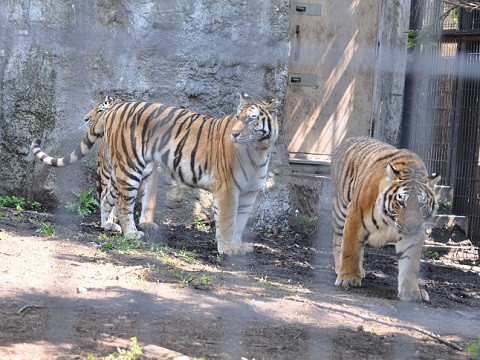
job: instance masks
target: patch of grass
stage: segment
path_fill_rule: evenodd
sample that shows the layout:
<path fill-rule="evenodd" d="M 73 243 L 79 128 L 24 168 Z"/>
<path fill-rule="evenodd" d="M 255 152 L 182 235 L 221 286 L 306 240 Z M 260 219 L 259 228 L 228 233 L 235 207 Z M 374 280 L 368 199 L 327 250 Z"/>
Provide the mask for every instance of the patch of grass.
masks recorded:
<path fill-rule="evenodd" d="M 298 236 L 303 237 L 307 237 L 313 234 L 316 230 L 318 221 L 318 217 L 310 217 L 300 216 L 297 209 L 295 215 L 291 221 L 291 225 L 292 229 L 296 232 Z"/>
<path fill-rule="evenodd" d="M 193 224 L 193 225 L 197 230 L 206 232 L 210 232 L 211 228 L 210 223 L 203 219 L 194 219 Z"/>
<path fill-rule="evenodd" d="M 438 205 L 440 206 L 447 207 L 451 207 L 453 204 L 453 202 L 449 200 L 440 199 L 439 201 L 438 199 Z"/>
<path fill-rule="evenodd" d="M 127 349 L 123 349 L 117 348 L 117 353 L 113 353 L 101 359 L 105 360 L 134 360 L 141 359 L 143 354 L 142 347 L 139 346 L 136 337 L 131 337 L 132 345 Z M 86 360 L 98 360 L 94 355 L 90 355 L 83 359 Z"/>
<path fill-rule="evenodd" d="M 184 261 L 189 264 L 197 264 L 200 262 L 192 256 L 194 253 L 194 251 L 187 251 L 185 247 L 182 247 L 182 249 L 178 254 L 179 257 Z"/>
<path fill-rule="evenodd" d="M 199 280 L 199 284 L 202 285 L 208 285 L 211 280 L 211 277 L 204 274 L 202 274 Z"/>
<path fill-rule="evenodd" d="M 439 260 L 440 258 L 440 256 L 439 252 L 435 251 L 436 252 L 428 251 L 427 250 L 426 254 L 429 259 Z"/>
<path fill-rule="evenodd" d="M 24 197 L 10 196 L 0 196 L 0 206 L 5 207 L 14 208 L 20 211 L 24 210 L 28 210 L 39 211 L 43 210 L 43 206 L 39 202 L 35 201 L 27 201 Z"/>
<path fill-rule="evenodd" d="M 257 278 L 257 281 L 261 284 L 268 287 L 272 286 L 272 283 L 269 281 L 267 276 L 262 276 L 264 277 Z"/>
<path fill-rule="evenodd" d="M 75 213 L 83 217 L 89 215 L 93 214 L 96 210 L 98 206 L 98 202 L 94 194 L 95 187 L 92 187 L 80 193 L 74 193 L 77 198 L 74 202 L 67 202 L 63 205 L 67 211 Z"/>
<path fill-rule="evenodd" d="M 100 248 L 107 250 L 116 250 L 125 253 L 129 253 L 137 251 L 141 249 L 144 245 L 141 239 L 136 238 L 132 239 L 128 239 L 121 235 L 117 235 L 109 236 L 105 234 L 99 235 Z"/>
<path fill-rule="evenodd" d="M 41 228 L 38 229 L 34 232 L 49 236 L 51 235 L 55 235 L 55 225 L 49 222 L 40 222 Z"/>
<path fill-rule="evenodd" d="M 479 359 L 480 349 L 480 334 L 477 334 L 477 339 L 479 340 L 475 343 L 474 343 L 467 348 L 467 350 L 471 355 L 473 360 L 475 360 Z"/>

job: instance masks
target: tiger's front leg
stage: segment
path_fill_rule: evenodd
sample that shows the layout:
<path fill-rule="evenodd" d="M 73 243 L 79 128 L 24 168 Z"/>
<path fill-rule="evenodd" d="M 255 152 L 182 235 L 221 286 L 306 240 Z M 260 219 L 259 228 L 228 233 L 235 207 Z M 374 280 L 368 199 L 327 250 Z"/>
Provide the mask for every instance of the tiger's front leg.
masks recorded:
<path fill-rule="evenodd" d="M 235 253 L 239 253 L 242 254 L 253 251 L 253 247 L 249 245 L 242 242 L 242 237 L 245 227 L 250 215 L 253 208 L 258 191 L 257 190 L 253 190 L 242 194 L 239 197 L 238 204 L 237 215 L 234 233 L 234 238 Z"/>
<path fill-rule="evenodd" d="M 429 296 L 426 290 L 419 288 L 418 279 L 420 265 L 421 253 L 424 242 L 424 237 L 422 233 L 411 237 L 404 237 L 396 243 L 396 251 L 398 258 L 398 266 L 399 270 L 398 279 L 398 297 L 404 301 L 430 301 Z"/>
<path fill-rule="evenodd" d="M 361 286 L 361 281 L 364 273 L 363 270 L 363 246 L 360 241 L 365 235 L 362 231 L 361 225 L 362 227 L 361 217 L 347 215 L 344 228 L 343 239 L 341 246 L 340 266 L 335 284 L 338 286 Z"/>
<path fill-rule="evenodd" d="M 220 254 L 234 255 L 239 252 L 235 245 L 234 238 L 234 233 L 236 224 L 236 220 L 238 199 L 238 192 L 231 189 L 227 189 L 225 185 L 223 188 L 213 194 L 214 200 L 214 212 L 216 227 L 216 233 L 217 249 Z"/>

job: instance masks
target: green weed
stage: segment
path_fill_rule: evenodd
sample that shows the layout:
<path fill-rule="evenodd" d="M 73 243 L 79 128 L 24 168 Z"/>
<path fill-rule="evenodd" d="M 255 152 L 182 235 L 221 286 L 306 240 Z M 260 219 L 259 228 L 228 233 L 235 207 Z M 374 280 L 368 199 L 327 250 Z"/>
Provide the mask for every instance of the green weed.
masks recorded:
<path fill-rule="evenodd" d="M 426 254 L 430 259 L 438 260 L 440 259 L 440 255 L 439 252 L 437 252 L 427 251 Z"/>
<path fill-rule="evenodd" d="M 197 230 L 202 231 L 208 232 L 211 230 L 210 223 L 203 219 L 194 219 L 193 224 L 193 225 Z"/>
<path fill-rule="evenodd" d="M 76 213 L 81 216 L 85 216 L 90 215 L 94 213 L 98 206 L 98 202 L 94 194 L 95 187 L 92 187 L 80 193 L 74 193 L 77 198 L 74 202 L 66 202 L 64 206 L 67 211 Z"/>
<path fill-rule="evenodd" d="M 197 264 L 200 262 L 192 256 L 195 253 L 187 251 L 185 247 L 183 247 L 178 254 L 179 257 L 184 261 L 189 264 Z"/>
<path fill-rule="evenodd" d="M 142 347 L 139 346 L 136 337 L 131 337 L 132 345 L 127 349 L 123 349 L 117 348 L 117 352 L 109 355 L 103 358 L 103 360 L 134 360 L 141 359 L 143 354 Z M 90 355 L 83 359 L 86 360 L 95 360 L 97 359 L 94 355 Z"/>
<path fill-rule="evenodd" d="M 480 349 L 480 334 L 477 334 L 477 336 L 478 342 L 474 343 L 466 349 L 472 355 L 472 359 L 475 360 L 479 359 Z"/>
<path fill-rule="evenodd" d="M 41 222 L 41 228 L 38 229 L 34 232 L 49 236 L 55 234 L 55 225 L 49 222 Z"/>
<path fill-rule="evenodd" d="M 449 208 L 453 205 L 453 202 L 450 200 L 444 200 L 440 199 L 442 200 L 438 200 L 438 204 L 440 207 L 444 207 Z"/>
<path fill-rule="evenodd" d="M 264 276 L 260 278 L 257 278 L 257 281 L 264 286 L 270 287 L 271 285 L 272 287 L 272 283 L 269 281 L 267 276 Z"/>
<path fill-rule="evenodd" d="M 101 245 L 101 249 L 111 250 L 115 250 L 120 251 L 124 253 L 130 253 L 138 250 L 142 248 L 143 243 L 140 239 L 136 238 L 132 239 L 128 239 L 121 235 L 116 235 L 110 236 L 103 234 L 99 237 L 99 241 Z"/>
<path fill-rule="evenodd" d="M 303 237 L 307 237 L 313 234 L 316 230 L 318 221 L 318 217 L 310 217 L 300 216 L 297 212 L 291 222 L 291 227 L 299 236 Z"/>
<path fill-rule="evenodd" d="M 202 274 L 199 280 L 199 284 L 202 285 L 206 285 L 211 281 L 211 277 L 204 274 Z"/>
<path fill-rule="evenodd" d="M 0 206 L 5 207 L 15 208 L 20 211 L 24 210 L 28 210 L 39 211 L 43 210 L 43 207 L 39 202 L 35 201 L 27 201 L 24 197 L 10 196 L 6 195 L 8 196 L 0 196 Z"/>

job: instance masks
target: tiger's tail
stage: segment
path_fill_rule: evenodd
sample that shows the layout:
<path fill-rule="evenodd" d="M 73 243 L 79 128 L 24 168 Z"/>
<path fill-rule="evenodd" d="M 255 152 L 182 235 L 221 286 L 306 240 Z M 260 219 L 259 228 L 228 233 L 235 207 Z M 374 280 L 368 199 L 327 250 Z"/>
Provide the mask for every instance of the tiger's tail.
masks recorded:
<path fill-rule="evenodd" d="M 88 132 L 76 149 L 67 156 L 59 158 L 52 157 L 45 153 L 40 147 L 41 143 L 41 139 L 37 138 L 33 140 L 31 145 L 30 150 L 40 161 L 47 165 L 55 167 L 61 167 L 71 165 L 87 155 L 95 143 L 104 131 L 104 122 L 102 116 L 96 123 L 91 126 Z"/>

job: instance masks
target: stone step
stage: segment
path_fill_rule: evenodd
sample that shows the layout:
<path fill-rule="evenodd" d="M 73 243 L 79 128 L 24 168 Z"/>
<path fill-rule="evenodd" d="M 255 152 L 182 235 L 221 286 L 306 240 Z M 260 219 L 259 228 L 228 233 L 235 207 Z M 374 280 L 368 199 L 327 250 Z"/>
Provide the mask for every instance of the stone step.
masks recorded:
<path fill-rule="evenodd" d="M 435 215 L 434 227 L 439 228 L 451 228 L 456 225 L 460 227 L 466 233 L 468 233 L 468 218 L 469 217 L 465 216 L 446 214 Z"/>

